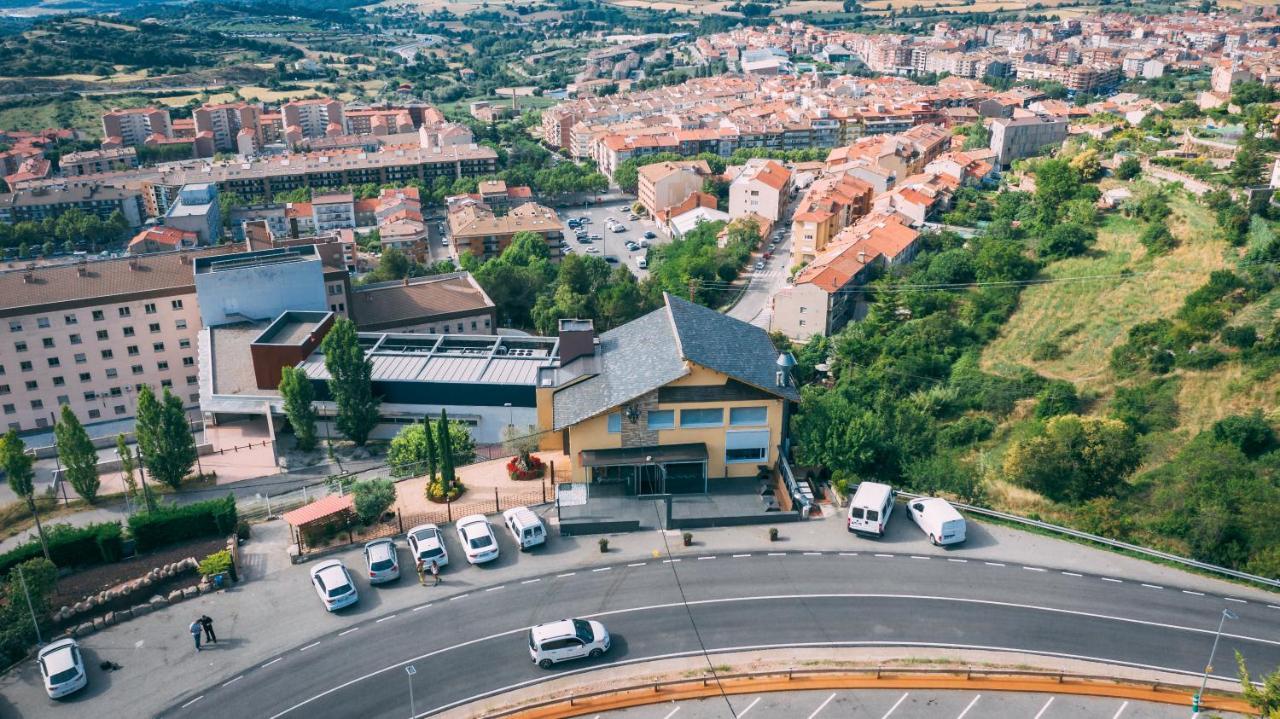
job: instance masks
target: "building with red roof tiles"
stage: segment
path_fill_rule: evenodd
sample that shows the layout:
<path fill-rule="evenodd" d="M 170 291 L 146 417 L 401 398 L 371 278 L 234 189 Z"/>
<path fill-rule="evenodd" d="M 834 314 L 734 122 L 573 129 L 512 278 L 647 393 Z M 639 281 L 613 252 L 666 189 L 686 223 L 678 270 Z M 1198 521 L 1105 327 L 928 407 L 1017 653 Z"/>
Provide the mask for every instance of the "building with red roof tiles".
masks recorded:
<path fill-rule="evenodd" d="M 199 238 L 196 233 L 166 226 L 154 226 L 144 230 L 133 237 L 128 244 L 127 249 L 128 254 L 143 254 L 193 248 L 199 244 Z"/>
<path fill-rule="evenodd" d="M 811 261 L 839 231 L 870 211 L 874 190 L 868 183 L 849 174 L 841 173 L 820 178 L 811 184 L 798 204 L 792 218 L 793 255 L 800 261 Z"/>
<path fill-rule="evenodd" d="M 729 215 L 734 218 L 752 215 L 757 215 L 767 218 L 771 223 L 778 221 L 782 217 L 784 205 L 790 192 L 791 180 L 791 172 L 777 161 L 757 159 L 748 162 L 731 182 L 729 192 Z"/>

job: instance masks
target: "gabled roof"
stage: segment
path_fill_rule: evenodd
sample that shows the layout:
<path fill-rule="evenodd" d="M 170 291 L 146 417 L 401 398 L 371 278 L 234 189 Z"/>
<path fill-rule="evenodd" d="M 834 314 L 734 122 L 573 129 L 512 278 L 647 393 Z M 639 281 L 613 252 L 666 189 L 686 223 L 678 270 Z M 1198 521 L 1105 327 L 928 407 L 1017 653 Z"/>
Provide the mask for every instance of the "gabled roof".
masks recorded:
<path fill-rule="evenodd" d="M 778 388 L 775 383 L 777 353 L 767 333 L 763 329 L 664 292 L 666 306 L 600 335 L 598 349 L 599 373 L 558 390 L 553 397 L 553 419 L 555 429 L 561 429 L 598 415 L 672 382 L 689 373 L 687 360 L 779 397 L 796 401 L 800 396 L 794 387 Z"/>

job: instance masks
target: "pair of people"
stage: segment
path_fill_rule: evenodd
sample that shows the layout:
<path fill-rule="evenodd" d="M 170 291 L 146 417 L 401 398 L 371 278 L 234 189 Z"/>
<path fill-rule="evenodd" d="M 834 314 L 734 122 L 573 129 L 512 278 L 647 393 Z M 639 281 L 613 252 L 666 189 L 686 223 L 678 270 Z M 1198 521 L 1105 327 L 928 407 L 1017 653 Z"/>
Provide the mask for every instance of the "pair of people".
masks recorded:
<path fill-rule="evenodd" d="M 441 579 L 437 562 L 433 560 L 428 567 L 423 559 L 419 558 L 416 565 L 417 572 L 421 586 L 426 586 L 426 575 L 429 571 L 434 580 L 433 586 L 437 586 L 441 583 Z"/>
<path fill-rule="evenodd" d="M 207 641 L 211 643 L 217 643 L 216 635 L 213 628 L 213 621 L 208 615 L 203 615 L 191 623 L 189 630 L 192 635 L 197 653 L 202 650 L 201 644 L 202 634 Z"/>

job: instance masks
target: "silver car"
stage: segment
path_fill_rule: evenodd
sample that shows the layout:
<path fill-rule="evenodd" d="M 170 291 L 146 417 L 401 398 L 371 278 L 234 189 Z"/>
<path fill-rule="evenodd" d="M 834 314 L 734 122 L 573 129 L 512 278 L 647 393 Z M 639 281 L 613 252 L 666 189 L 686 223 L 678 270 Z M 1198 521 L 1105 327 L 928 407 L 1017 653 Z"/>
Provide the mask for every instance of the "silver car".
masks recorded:
<path fill-rule="evenodd" d="M 393 581 L 400 577 L 396 543 L 391 539 L 385 538 L 369 542 L 364 545 L 364 556 L 370 584 L 375 584 Z"/>

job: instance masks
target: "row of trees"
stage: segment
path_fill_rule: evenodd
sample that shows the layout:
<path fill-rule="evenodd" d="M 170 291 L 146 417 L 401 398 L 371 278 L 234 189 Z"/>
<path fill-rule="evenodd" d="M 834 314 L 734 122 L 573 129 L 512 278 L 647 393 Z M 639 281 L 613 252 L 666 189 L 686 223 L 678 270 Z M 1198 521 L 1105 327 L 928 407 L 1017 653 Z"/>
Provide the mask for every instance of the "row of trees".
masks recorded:
<path fill-rule="evenodd" d="M 118 210 L 106 220 L 73 208 L 54 218 L 47 218 L 39 222 L 26 221 L 13 224 L 0 224 L 0 247 L 17 249 L 20 258 L 27 259 L 37 247 L 47 256 L 60 248 L 66 254 L 81 248 L 92 251 L 120 240 L 129 230 L 128 222 Z"/>

